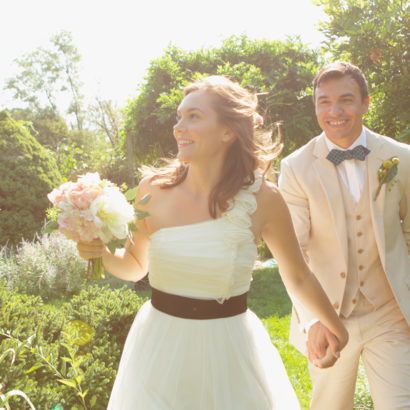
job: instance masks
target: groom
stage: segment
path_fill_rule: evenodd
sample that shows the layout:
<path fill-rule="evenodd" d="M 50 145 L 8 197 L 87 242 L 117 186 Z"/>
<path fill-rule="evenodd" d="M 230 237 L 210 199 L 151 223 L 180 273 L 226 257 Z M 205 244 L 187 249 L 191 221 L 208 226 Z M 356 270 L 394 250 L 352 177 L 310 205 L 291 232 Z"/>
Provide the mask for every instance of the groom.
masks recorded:
<path fill-rule="evenodd" d="M 303 354 L 307 351 L 313 387 L 312 409 L 352 410 L 359 358 L 362 358 L 369 382 L 371 394 L 377 410 L 410 409 L 410 147 L 387 137 L 379 135 L 363 127 L 362 116 L 368 111 L 369 99 L 366 80 L 359 68 L 349 63 L 339 62 L 324 67 L 316 76 L 313 83 L 314 101 L 317 119 L 323 132 L 281 162 L 280 188 L 289 207 L 301 247 L 310 266 L 348 330 L 350 337 L 349 342 L 334 365 L 334 360 L 325 355 L 327 346 L 335 342 L 334 336 L 302 306 L 294 299 L 290 340 Z M 377 196 L 379 166 L 393 157 L 398 159 L 397 174 L 391 182 L 384 183 Z M 320 367 L 312 365 L 325 356 Z"/>

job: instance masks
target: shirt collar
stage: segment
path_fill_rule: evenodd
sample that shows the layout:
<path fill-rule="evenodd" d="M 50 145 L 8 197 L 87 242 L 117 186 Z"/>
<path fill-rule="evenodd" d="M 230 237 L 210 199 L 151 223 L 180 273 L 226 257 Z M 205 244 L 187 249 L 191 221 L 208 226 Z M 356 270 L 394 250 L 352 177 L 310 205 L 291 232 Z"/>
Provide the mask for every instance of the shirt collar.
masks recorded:
<path fill-rule="evenodd" d="M 346 149 L 340 147 L 335 144 L 325 135 L 325 139 L 327 146 L 330 152 L 333 149 L 343 150 L 342 151 L 349 149 L 352 149 L 359 145 L 361 145 L 365 147 L 367 147 L 367 143 L 365 130 L 363 126 L 362 129 L 360 136 Z"/>

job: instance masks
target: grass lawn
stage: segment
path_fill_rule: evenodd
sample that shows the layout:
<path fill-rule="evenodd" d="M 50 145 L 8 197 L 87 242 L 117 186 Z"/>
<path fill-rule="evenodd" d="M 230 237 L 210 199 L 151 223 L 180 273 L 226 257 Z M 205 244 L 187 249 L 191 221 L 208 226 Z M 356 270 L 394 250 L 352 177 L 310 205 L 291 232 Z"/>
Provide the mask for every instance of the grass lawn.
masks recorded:
<path fill-rule="evenodd" d="M 278 350 L 282 358 L 292 384 L 295 390 L 302 409 L 308 409 L 311 396 L 311 383 L 307 366 L 307 359 L 288 343 L 288 338 L 290 322 L 291 303 L 278 273 L 277 268 L 268 268 L 254 271 L 254 277 L 248 299 L 250 309 L 254 311 L 262 320 L 271 338 L 272 342 Z M 365 374 L 362 363 L 360 364 L 356 388 L 354 409 L 373 409 L 373 407 Z"/>

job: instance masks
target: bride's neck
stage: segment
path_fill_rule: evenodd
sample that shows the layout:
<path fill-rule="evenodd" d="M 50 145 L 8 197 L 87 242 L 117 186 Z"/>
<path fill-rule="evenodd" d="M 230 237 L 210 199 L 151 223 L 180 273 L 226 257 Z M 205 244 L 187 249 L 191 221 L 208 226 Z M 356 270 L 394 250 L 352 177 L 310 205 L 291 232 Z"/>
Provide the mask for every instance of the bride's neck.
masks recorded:
<path fill-rule="evenodd" d="M 186 187 L 195 195 L 209 197 L 210 193 L 220 180 L 221 176 L 221 167 L 218 167 L 213 164 L 206 164 L 201 166 L 190 164 L 187 176 L 184 182 Z"/>

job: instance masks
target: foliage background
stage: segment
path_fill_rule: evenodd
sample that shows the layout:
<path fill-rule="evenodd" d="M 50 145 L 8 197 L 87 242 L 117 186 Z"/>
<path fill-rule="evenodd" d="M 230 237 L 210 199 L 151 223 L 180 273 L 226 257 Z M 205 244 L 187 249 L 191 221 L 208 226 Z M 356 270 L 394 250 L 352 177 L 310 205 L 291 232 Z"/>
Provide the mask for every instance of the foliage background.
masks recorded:
<path fill-rule="evenodd" d="M 7 111 L 1 111 L 0 117 L 0 246 L 5 244 L 16 245 L 22 238 L 33 239 L 36 232 L 40 231 L 45 219 L 45 211 L 49 206 L 47 195 L 53 188 L 61 183 L 61 176 L 54 160 L 46 149 L 31 135 L 28 124 L 22 121 L 17 122 L 11 118 Z"/>
<path fill-rule="evenodd" d="M 268 125 L 279 120 L 283 121 L 284 155 L 290 153 L 320 131 L 315 119 L 310 87 L 314 75 L 323 64 L 338 60 L 350 61 L 360 66 L 369 82 L 371 105 L 365 124 L 377 132 L 410 144 L 410 59 L 408 49 L 410 42 L 410 3 L 404 0 L 313 0 L 327 15 L 318 28 L 327 36 L 320 49 L 310 49 L 297 37 L 284 41 L 254 40 L 244 35 L 228 37 L 221 46 L 185 51 L 171 44 L 148 67 L 146 76 L 138 86 L 136 95 L 123 108 L 96 97 L 94 103 L 86 107 L 78 68 L 81 58 L 70 33 L 64 31 L 52 37 L 48 48 L 39 48 L 17 60 L 18 72 L 6 85 L 14 92 L 16 104 L 0 114 L 0 244 L 7 244 L 0 251 L 0 326 L 0 377 L 7 387 L 24 390 L 39 406 L 50 408 L 59 402 L 67 408 L 81 408 L 75 390 L 58 382 L 48 366 L 38 366 L 37 350 L 24 347 L 28 339 L 36 346 L 42 346 L 46 357 L 69 378 L 78 370 L 82 386 L 87 389 L 86 402 L 90 408 L 100 408 L 93 402 L 96 396 L 106 403 L 114 378 L 123 342 L 133 317 L 148 292 L 137 294 L 126 289 L 118 290 L 116 281 L 108 280 L 105 288 L 89 286 L 81 279 L 84 264 L 62 238 L 43 236 L 31 241 L 41 230 L 47 203 L 46 194 L 61 182 L 89 170 L 97 171 L 118 184 L 134 185 L 138 180 L 138 164 L 156 164 L 159 157 L 175 153 L 176 148 L 172 136 L 175 111 L 182 98 L 183 87 L 189 82 L 210 74 L 224 74 L 258 94 L 260 111 Z M 307 408 L 311 389 L 305 361 L 287 342 L 290 303 L 276 271 L 256 271 L 249 302 L 251 307 L 263 320 L 273 341 L 279 349 L 303 408 Z M 63 335 L 64 324 L 73 319 L 83 319 L 93 326 L 95 333 L 89 345 L 76 349 L 74 356 L 83 358 L 75 362 L 66 360 L 70 350 Z M 357 408 L 370 409 L 372 404 L 361 367 L 354 404 Z M 70 100 L 64 110 L 56 103 L 63 94 Z M 271 256 L 262 241 L 258 246 L 260 256 Z M 19 340 L 6 336 L 7 329 Z M 12 362 L 12 351 L 17 352 Z"/>
<path fill-rule="evenodd" d="M 360 67 L 368 80 L 370 88 L 371 103 L 367 121 L 369 127 L 379 133 L 393 137 L 406 143 L 410 143 L 410 73 L 410 55 L 409 51 L 410 37 L 410 2 L 402 0 L 316 0 L 315 3 L 323 7 L 329 18 L 321 23 L 319 29 L 326 35 L 327 40 L 323 46 L 322 50 L 331 55 L 331 60 L 343 60 L 352 62 Z"/>
<path fill-rule="evenodd" d="M 302 145 L 318 131 L 314 115 L 314 110 L 310 95 L 310 84 L 319 66 L 320 59 L 317 51 L 311 50 L 298 39 L 290 39 L 285 42 L 262 40 L 252 40 L 243 35 L 230 37 L 223 42 L 221 47 L 188 52 L 171 45 L 165 51 L 163 56 L 151 62 L 148 72 L 136 98 L 130 101 L 125 110 L 125 132 L 132 140 L 137 161 L 155 163 L 158 157 L 177 152 L 172 135 L 172 127 L 175 122 L 175 115 L 177 107 L 182 100 L 184 86 L 193 81 L 207 75 L 226 75 L 243 86 L 259 94 L 259 110 L 267 125 L 283 120 L 283 131 L 285 146 L 284 155 Z"/>

